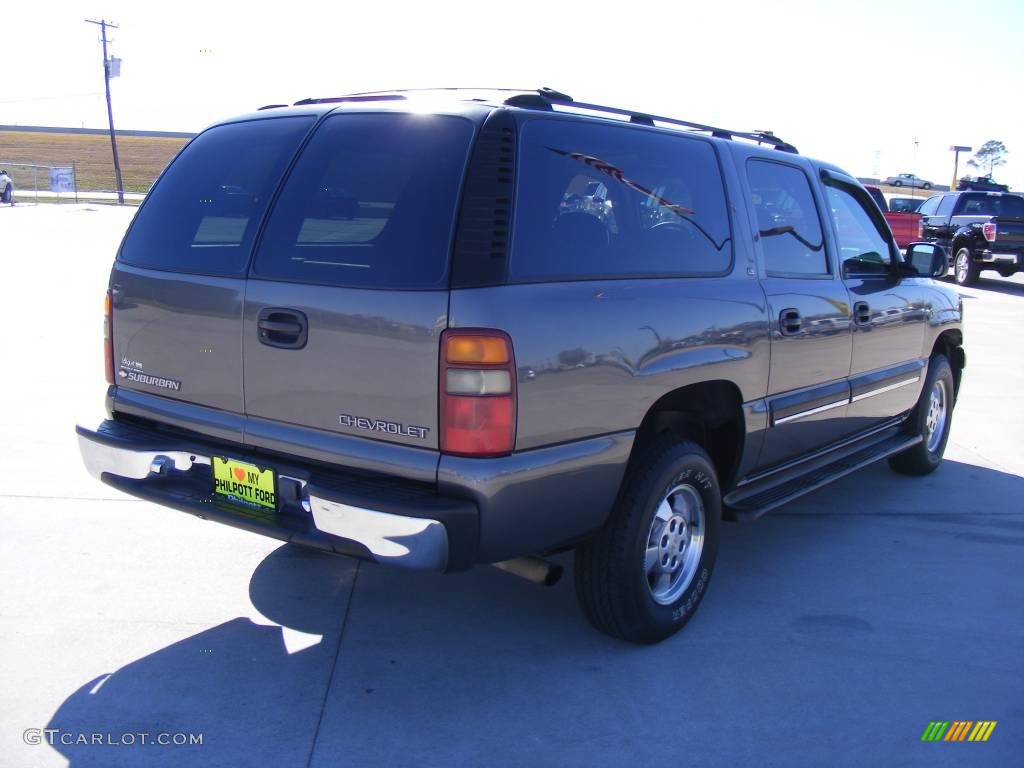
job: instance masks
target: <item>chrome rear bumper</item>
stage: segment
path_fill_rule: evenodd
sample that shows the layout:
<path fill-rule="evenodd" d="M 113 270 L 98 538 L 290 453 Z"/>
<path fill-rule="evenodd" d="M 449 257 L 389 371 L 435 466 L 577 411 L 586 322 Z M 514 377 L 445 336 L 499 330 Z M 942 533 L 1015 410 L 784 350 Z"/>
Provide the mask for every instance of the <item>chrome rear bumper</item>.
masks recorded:
<path fill-rule="evenodd" d="M 357 556 L 406 568 L 441 571 L 450 567 L 449 532 L 443 521 L 423 516 L 424 510 L 415 506 L 415 494 L 400 494 L 398 503 L 410 504 L 409 514 L 395 513 L 396 501 L 392 498 L 382 505 L 392 510 L 375 509 L 364 488 L 357 500 L 344 492 L 320 487 L 309 473 L 285 468 L 278 475 L 279 493 L 287 485 L 290 515 L 282 515 L 284 501 L 279 500 L 278 514 L 267 510 L 241 510 L 213 494 L 210 467 L 213 455 L 222 455 L 221 451 L 204 451 L 202 445 L 180 445 L 181 441 L 130 427 L 118 427 L 116 422 L 106 421 L 96 428 L 77 426 L 79 447 L 86 468 L 92 476 L 127 493 L 233 526 L 281 539 Z M 452 499 L 440 505 L 461 520 L 477 514 L 472 502 Z M 437 498 L 426 494 L 422 498 L 428 502 Z M 346 542 L 356 543 L 356 547 L 338 546 Z M 288 525 L 281 524 L 284 517 L 292 522 Z M 163 439 L 167 446 L 153 444 Z"/>

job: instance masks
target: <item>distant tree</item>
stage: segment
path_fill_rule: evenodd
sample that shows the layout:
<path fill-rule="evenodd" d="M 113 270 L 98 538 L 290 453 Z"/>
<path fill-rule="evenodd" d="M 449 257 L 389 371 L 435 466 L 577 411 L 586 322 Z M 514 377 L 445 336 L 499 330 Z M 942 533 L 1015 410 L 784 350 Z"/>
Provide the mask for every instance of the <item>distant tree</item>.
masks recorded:
<path fill-rule="evenodd" d="M 973 158 L 968 161 L 967 165 L 974 168 L 981 169 L 987 168 L 989 176 L 991 176 L 995 167 L 1005 165 L 1008 151 L 1003 142 L 995 140 L 991 140 L 984 143 L 975 154 Z"/>
<path fill-rule="evenodd" d="M 586 363 L 589 354 L 582 348 L 576 348 L 567 350 L 560 351 L 557 356 L 559 363 L 564 367 L 574 367 Z"/>

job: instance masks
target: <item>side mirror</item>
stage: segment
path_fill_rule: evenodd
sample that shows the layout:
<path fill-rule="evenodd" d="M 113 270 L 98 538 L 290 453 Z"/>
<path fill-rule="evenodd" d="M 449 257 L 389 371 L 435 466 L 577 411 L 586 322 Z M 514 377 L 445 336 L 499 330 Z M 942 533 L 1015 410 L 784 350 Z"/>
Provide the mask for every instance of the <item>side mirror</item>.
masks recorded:
<path fill-rule="evenodd" d="M 944 248 L 935 244 L 929 243 L 918 242 L 909 244 L 906 250 L 905 263 L 912 267 L 917 276 L 926 276 L 934 278 L 941 278 L 947 273 L 949 266 L 948 257 Z"/>

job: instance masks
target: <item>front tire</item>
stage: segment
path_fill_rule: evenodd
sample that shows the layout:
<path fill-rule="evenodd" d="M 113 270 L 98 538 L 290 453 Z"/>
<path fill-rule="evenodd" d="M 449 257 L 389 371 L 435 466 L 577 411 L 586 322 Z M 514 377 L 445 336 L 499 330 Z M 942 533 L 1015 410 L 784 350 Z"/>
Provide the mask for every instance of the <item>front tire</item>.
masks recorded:
<path fill-rule="evenodd" d="M 980 268 L 972 259 L 970 250 L 965 247 L 961 247 L 957 252 L 954 259 L 954 277 L 957 284 L 965 287 L 969 287 L 976 283 L 980 274 Z"/>
<path fill-rule="evenodd" d="M 7 184 L 4 189 L 2 195 L 0 195 L 0 200 L 5 204 L 10 203 L 12 198 L 12 186 L 9 184 Z"/>
<path fill-rule="evenodd" d="M 930 183 L 926 183 L 922 184 L 922 189 L 926 190 L 930 190 L 932 188 L 932 184 Z"/>
<path fill-rule="evenodd" d="M 632 462 L 611 515 L 599 534 L 577 547 L 575 555 L 575 581 L 577 598 L 585 615 L 596 628 L 612 636 L 632 642 L 652 644 L 672 636 L 692 617 L 707 589 L 717 554 L 721 513 L 721 493 L 714 468 L 706 452 L 697 444 L 668 437 L 653 444 Z"/>
<path fill-rule="evenodd" d="M 891 457 L 889 463 L 892 469 L 901 474 L 921 476 L 933 472 L 941 462 L 949 436 L 955 397 L 955 383 L 949 360 L 939 353 L 930 359 L 928 373 L 918 402 L 907 423 L 908 433 L 922 436 L 922 441 L 911 448 Z"/>

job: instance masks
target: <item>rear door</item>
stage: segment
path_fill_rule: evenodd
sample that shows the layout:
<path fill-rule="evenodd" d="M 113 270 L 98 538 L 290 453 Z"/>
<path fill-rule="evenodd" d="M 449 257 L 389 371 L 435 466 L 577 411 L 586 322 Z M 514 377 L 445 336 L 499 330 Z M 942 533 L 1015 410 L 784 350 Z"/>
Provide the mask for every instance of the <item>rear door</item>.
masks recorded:
<path fill-rule="evenodd" d="M 958 197 L 957 193 L 953 193 L 931 198 L 924 203 L 919 211 L 923 218 L 923 237 L 927 240 L 935 242 L 947 249 L 950 245 L 953 232 L 950 225 L 952 212 Z"/>
<path fill-rule="evenodd" d="M 329 116 L 317 129 L 293 169 L 272 212 L 255 257 L 246 295 L 242 336 L 248 444 L 271 446 L 276 439 L 317 441 L 316 433 L 339 433 L 425 448 L 437 449 L 439 338 L 447 323 L 449 251 L 461 184 L 474 132 L 473 123 L 464 117 L 392 113 L 342 113 Z"/>
<path fill-rule="evenodd" d="M 113 334 L 117 391 L 115 409 L 148 416 L 231 439 L 240 439 L 243 412 L 241 335 L 245 274 L 258 228 L 286 166 L 315 119 L 311 115 L 250 121 L 216 126 L 196 137 L 169 166 L 139 211 L 125 237 L 110 280 L 113 311 Z M 214 414 L 205 424 L 201 413 Z"/>
<path fill-rule="evenodd" d="M 770 429 L 766 433 L 760 463 L 766 469 L 806 455 L 840 440 L 850 430 L 846 416 L 849 399 L 848 377 L 852 347 L 849 297 L 827 250 L 823 221 L 805 168 L 768 159 L 751 158 L 745 165 L 761 258 L 762 284 L 768 300 L 772 332 L 769 388 Z"/>

